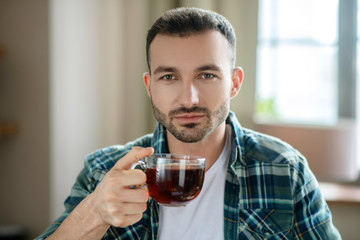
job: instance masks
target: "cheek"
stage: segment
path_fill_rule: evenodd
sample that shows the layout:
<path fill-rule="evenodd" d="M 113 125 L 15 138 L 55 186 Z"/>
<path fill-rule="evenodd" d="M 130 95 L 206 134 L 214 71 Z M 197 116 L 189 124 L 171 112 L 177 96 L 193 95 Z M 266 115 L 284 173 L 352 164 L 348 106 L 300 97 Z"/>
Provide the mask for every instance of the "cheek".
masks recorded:
<path fill-rule="evenodd" d="M 220 105 L 229 100 L 230 98 L 231 91 L 230 87 L 221 85 L 217 85 L 219 86 L 216 86 L 203 92 L 202 95 L 207 102 L 207 105 L 217 107 L 215 106 Z"/>
<path fill-rule="evenodd" d="M 154 105 L 163 111 L 166 111 L 169 107 L 170 103 L 172 100 L 170 91 L 163 90 L 156 88 L 152 88 L 151 93 L 151 97 Z"/>

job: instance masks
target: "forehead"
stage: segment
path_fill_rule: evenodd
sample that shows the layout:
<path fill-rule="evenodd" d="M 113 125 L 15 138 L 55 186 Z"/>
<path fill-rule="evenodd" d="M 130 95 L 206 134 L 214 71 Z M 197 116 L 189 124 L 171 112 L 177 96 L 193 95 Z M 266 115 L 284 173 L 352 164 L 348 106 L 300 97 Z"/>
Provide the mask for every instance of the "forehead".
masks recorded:
<path fill-rule="evenodd" d="M 155 37 L 150 46 L 149 51 L 151 72 L 156 68 L 163 65 L 187 69 L 197 68 L 199 65 L 214 64 L 224 69 L 230 67 L 231 63 L 231 48 L 226 38 L 218 31 L 205 31 L 207 32 L 193 34 L 186 36 L 178 36 L 159 34 Z"/>

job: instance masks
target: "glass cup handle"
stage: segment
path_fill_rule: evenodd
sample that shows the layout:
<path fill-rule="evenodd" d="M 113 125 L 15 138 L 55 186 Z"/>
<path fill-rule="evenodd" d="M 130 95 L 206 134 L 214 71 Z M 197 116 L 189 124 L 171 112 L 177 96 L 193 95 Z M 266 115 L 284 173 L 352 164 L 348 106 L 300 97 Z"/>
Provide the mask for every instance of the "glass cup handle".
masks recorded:
<path fill-rule="evenodd" d="M 130 168 L 131 169 L 139 169 L 143 171 L 144 172 L 146 172 L 146 163 L 144 161 L 140 160 L 137 162 L 132 164 Z M 131 189 L 146 188 L 146 186 L 142 185 L 138 185 L 134 186 L 130 186 Z"/>
<path fill-rule="evenodd" d="M 144 161 L 140 160 L 137 162 L 132 164 L 130 169 L 139 169 L 145 172 L 146 172 L 146 163 Z"/>

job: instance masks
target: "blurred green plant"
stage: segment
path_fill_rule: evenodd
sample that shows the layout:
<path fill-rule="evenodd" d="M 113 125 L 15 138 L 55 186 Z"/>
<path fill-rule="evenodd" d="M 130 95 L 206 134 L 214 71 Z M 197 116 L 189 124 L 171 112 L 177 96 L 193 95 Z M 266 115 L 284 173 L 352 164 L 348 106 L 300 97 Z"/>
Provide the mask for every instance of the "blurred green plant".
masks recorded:
<path fill-rule="evenodd" d="M 256 102 L 256 108 L 255 110 L 256 114 L 262 117 L 268 118 L 277 119 L 279 115 L 276 109 L 276 101 L 275 97 L 270 97 L 266 98 L 258 98 L 258 100 Z"/>

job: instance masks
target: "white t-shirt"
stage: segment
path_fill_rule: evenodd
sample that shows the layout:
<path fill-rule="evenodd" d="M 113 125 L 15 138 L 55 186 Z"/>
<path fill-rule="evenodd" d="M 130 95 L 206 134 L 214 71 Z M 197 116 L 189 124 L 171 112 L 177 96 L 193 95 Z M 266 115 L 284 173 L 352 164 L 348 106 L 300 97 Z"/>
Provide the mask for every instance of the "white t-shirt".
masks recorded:
<path fill-rule="evenodd" d="M 185 207 L 172 207 L 160 206 L 159 233 L 159 240 L 180 240 L 195 239 L 199 240 L 212 239 L 210 240 L 224 239 L 224 197 L 225 181 L 227 170 L 227 166 L 231 151 L 231 127 L 227 125 L 226 132 L 226 139 L 224 148 L 221 154 L 217 160 L 205 174 L 203 186 L 201 191 L 197 198 L 190 202 Z"/>

